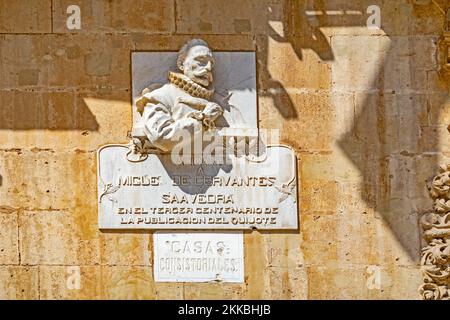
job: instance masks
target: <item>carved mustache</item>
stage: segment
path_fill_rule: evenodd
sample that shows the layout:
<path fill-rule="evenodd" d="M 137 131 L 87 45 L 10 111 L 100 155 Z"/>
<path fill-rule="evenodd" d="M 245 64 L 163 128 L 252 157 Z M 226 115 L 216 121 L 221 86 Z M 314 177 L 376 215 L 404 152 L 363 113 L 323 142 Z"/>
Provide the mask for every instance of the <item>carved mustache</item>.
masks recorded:
<path fill-rule="evenodd" d="M 205 69 L 203 69 L 199 71 L 195 71 L 193 72 L 195 76 L 199 77 L 203 77 L 208 75 L 209 78 L 211 74 L 209 70 Z"/>

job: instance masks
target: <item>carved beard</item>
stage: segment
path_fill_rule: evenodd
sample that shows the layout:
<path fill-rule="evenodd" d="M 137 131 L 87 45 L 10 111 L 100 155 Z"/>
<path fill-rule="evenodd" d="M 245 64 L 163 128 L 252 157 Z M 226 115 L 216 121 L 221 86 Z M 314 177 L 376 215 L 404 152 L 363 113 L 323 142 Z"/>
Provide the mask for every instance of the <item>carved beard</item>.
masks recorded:
<path fill-rule="evenodd" d="M 169 72 L 168 79 L 169 77 L 169 82 L 175 85 L 194 97 L 202 98 L 207 100 L 211 100 L 214 93 L 214 89 L 211 85 L 208 89 L 197 83 L 185 75 L 180 73 L 173 72 Z"/>

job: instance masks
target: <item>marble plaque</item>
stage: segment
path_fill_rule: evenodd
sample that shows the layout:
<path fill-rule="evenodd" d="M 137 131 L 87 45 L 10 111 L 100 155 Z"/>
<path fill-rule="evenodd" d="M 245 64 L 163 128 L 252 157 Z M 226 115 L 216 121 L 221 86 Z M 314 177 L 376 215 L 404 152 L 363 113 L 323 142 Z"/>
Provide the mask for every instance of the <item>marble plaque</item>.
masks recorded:
<path fill-rule="evenodd" d="M 167 231 L 158 231 L 153 234 L 154 248 L 154 278 L 156 282 L 208 282 L 212 281 L 219 282 L 244 282 L 244 260 L 243 237 L 242 232 L 214 232 L 214 233 L 198 231 L 186 233 L 177 231 L 165 232 Z"/>
<path fill-rule="evenodd" d="M 99 227 L 103 229 L 281 229 L 298 229 L 296 158 L 292 149 L 285 146 L 267 146 L 265 153 L 259 158 L 231 155 L 226 164 L 220 165 L 177 165 L 172 163 L 170 155 L 156 154 L 149 154 L 145 161 L 131 162 L 126 159 L 130 149 L 125 145 L 107 145 L 98 150 L 98 183 Z"/>

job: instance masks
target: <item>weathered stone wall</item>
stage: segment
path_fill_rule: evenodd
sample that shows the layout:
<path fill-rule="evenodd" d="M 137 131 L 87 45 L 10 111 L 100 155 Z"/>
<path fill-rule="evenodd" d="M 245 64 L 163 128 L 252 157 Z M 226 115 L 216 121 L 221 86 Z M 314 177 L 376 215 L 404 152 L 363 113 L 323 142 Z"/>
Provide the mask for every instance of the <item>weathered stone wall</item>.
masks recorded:
<path fill-rule="evenodd" d="M 418 216 L 433 207 L 426 191 L 425 180 L 434 174 L 438 165 L 450 158 L 448 83 L 438 74 L 437 41 L 444 28 L 444 0 L 437 0 L 421 7 L 408 0 L 310 1 L 276 0 L 101 0 L 0 0 L 0 299 L 106 299 L 129 298 L 160 299 L 175 298 L 321 299 L 325 298 L 392 299 L 417 299 L 421 278 L 419 267 L 421 240 Z M 147 232 L 99 232 L 97 224 L 96 182 L 96 149 L 106 143 L 126 143 L 131 124 L 130 51 L 176 50 L 191 37 L 203 37 L 214 50 L 256 50 L 258 62 L 259 123 L 262 128 L 280 128 L 282 142 L 293 146 L 299 159 L 300 230 L 296 232 L 245 232 L 245 284 L 179 284 L 155 283 L 152 279 L 152 234 Z M 66 7 L 76 3 L 81 7 L 82 30 L 70 31 L 66 28 Z M 368 5 L 378 5 L 381 9 L 381 30 L 367 29 Z M 81 289 L 69 289 L 66 284 L 71 266 L 81 266 Z M 321 15 L 311 15 L 309 11 L 323 11 Z"/>

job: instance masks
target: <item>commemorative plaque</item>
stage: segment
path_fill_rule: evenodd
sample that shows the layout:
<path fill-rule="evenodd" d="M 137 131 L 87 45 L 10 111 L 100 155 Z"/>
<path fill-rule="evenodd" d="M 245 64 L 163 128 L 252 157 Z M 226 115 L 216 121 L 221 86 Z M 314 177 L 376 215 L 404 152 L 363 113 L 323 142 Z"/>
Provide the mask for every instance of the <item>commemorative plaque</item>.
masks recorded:
<path fill-rule="evenodd" d="M 258 129 L 257 112 L 256 64 L 254 52 L 212 52 L 204 40 L 194 39 L 189 41 L 177 52 L 132 52 L 132 85 L 133 119 L 130 144 L 112 144 L 101 147 L 97 152 L 99 229 L 130 230 L 142 229 L 156 230 L 153 235 L 154 249 L 154 279 L 158 282 L 244 282 L 243 229 L 298 229 L 298 219 L 296 159 L 293 149 L 277 143 L 277 133 Z"/>
<path fill-rule="evenodd" d="M 297 229 L 297 215 L 295 167 L 295 158 L 291 149 L 283 146 L 268 147 L 262 159 L 250 159 L 245 156 L 240 157 L 230 156 L 229 165 L 181 165 L 173 164 L 170 156 L 149 154 L 145 161 L 134 163 L 127 161 L 128 147 L 121 145 L 112 145 L 101 148 L 98 155 L 99 161 L 99 187 L 102 191 L 99 195 L 99 216 L 100 228 L 107 229 L 291 229 Z"/>
<path fill-rule="evenodd" d="M 269 144 L 257 128 L 255 56 L 253 52 L 225 52 L 213 53 L 203 40 L 195 39 L 186 43 L 179 52 L 161 53 L 137 52 L 132 54 L 133 90 L 133 119 L 132 139 L 129 145 L 107 145 L 98 150 L 98 184 L 99 228 L 104 229 L 253 229 L 297 229 L 297 194 L 296 159 L 293 150 L 286 146 Z"/>
<path fill-rule="evenodd" d="M 234 232 L 205 232 L 199 231 L 186 233 L 173 231 L 169 232 L 163 231 L 158 231 L 154 233 L 154 279 L 158 282 L 208 282 L 212 281 L 219 282 L 244 282 L 244 265 L 243 234 Z"/>

